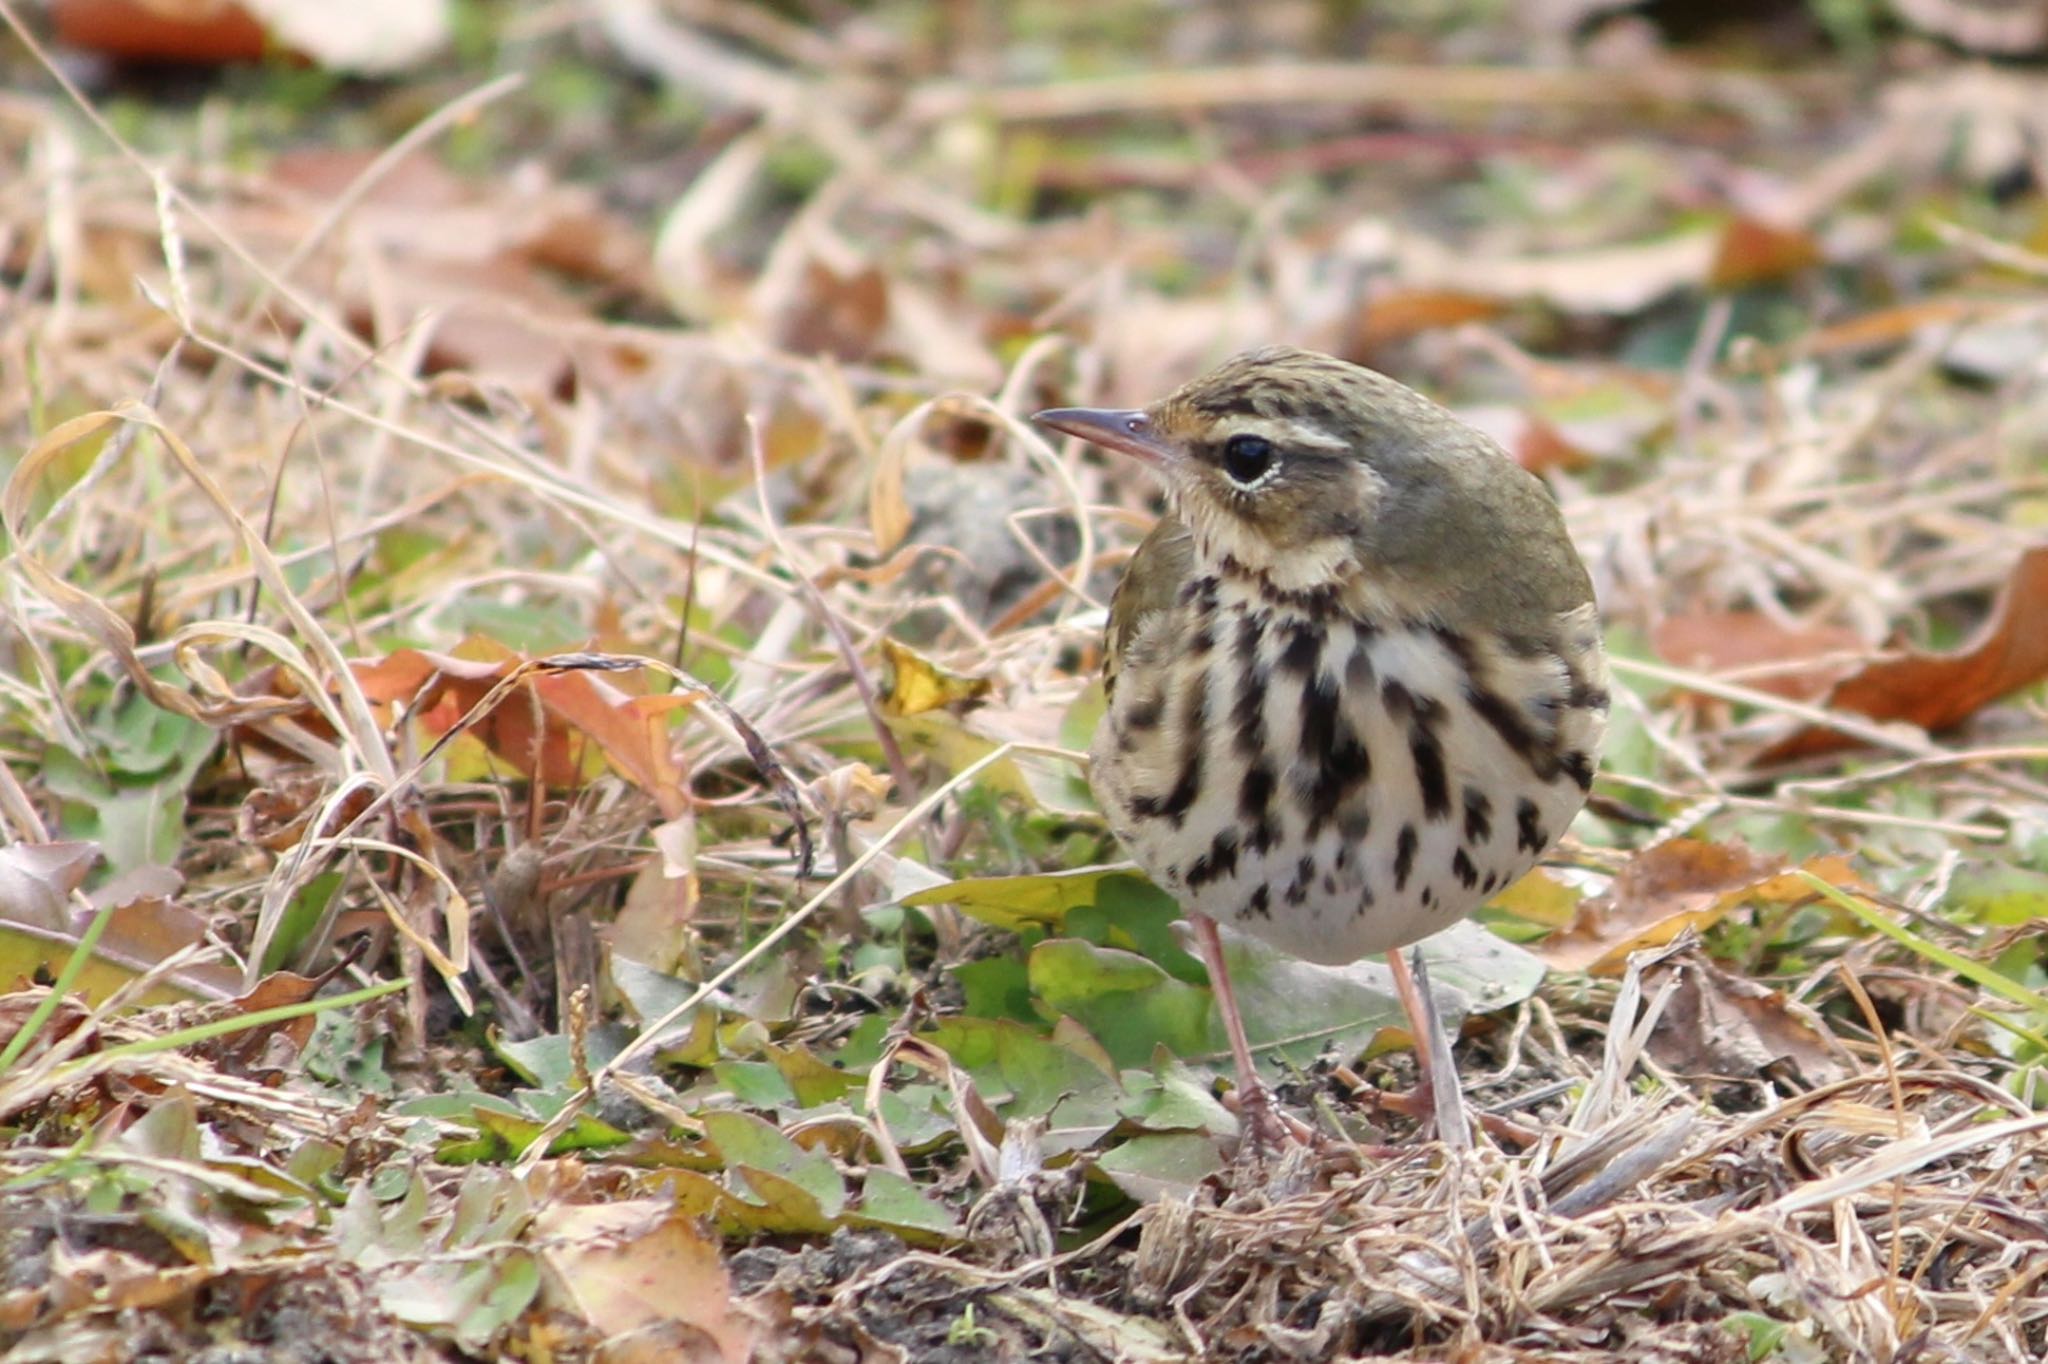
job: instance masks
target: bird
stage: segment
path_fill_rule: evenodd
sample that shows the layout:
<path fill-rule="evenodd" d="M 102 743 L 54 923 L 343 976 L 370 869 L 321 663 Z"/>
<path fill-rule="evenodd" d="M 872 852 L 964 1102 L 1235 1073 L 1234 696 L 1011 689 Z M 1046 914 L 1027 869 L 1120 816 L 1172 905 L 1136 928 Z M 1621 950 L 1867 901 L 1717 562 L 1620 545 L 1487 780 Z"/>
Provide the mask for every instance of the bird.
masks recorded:
<path fill-rule="evenodd" d="M 1053 408 L 1034 414 L 1037 424 L 1141 461 L 1163 481 L 1166 510 L 1133 553 L 1111 601 L 1102 654 L 1106 705 L 1090 746 L 1089 785 L 1118 841 L 1187 916 L 1233 1056 L 1236 1100 L 1256 1145 L 1297 1140 L 1258 1073 L 1224 959 L 1220 923 L 1307 961 L 1335 966 L 1385 952 L 1410 1023 L 1425 1091 L 1432 1083 L 1425 1040 L 1435 1026 L 1401 949 L 1458 921 L 1534 867 L 1584 805 L 1593 783 L 1609 707 L 1608 673 L 1593 584 L 1549 489 L 1493 441 L 1414 389 L 1373 370 L 1314 351 L 1274 346 L 1238 355 L 1143 409 Z"/>

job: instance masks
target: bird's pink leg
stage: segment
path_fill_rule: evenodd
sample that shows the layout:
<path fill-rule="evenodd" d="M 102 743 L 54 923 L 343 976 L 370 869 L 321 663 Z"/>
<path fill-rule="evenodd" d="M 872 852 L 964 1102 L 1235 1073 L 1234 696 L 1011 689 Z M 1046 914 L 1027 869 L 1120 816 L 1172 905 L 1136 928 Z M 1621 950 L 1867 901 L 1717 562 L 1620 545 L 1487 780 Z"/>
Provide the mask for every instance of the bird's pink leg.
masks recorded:
<path fill-rule="evenodd" d="M 1214 921 L 1205 916 L 1191 913 L 1188 917 L 1194 932 L 1198 954 L 1207 970 L 1218 1009 L 1225 1026 L 1237 1072 L 1238 1099 L 1253 1146 L 1277 1146 L 1301 1137 L 1278 1115 L 1271 1092 L 1258 1075 L 1223 956 L 1221 940 Z"/>

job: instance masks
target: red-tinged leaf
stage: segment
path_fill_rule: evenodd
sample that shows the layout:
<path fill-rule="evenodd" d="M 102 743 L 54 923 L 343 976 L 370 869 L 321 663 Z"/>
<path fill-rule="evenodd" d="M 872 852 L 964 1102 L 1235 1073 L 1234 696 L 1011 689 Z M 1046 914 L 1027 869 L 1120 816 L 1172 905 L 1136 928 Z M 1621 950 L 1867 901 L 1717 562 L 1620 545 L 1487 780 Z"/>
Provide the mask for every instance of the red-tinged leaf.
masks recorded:
<path fill-rule="evenodd" d="M 1672 665 L 1710 674 L 1739 674 L 1743 686 L 1797 700 L 1817 697 L 1855 665 L 1839 656 L 1864 650 L 1863 638 L 1847 627 L 1824 625 L 1793 628 L 1754 610 L 1694 611 L 1666 617 L 1653 626 L 1650 639 L 1657 655 Z"/>
<path fill-rule="evenodd" d="M 1780 280 L 1795 275 L 1819 263 L 1822 258 L 1818 242 L 1807 232 L 1739 217 L 1728 223 L 1721 234 L 1707 282 L 1714 289 L 1733 289 Z"/>
<path fill-rule="evenodd" d="M 1368 300 L 1356 323 L 1351 349 L 1368 354 L 1379 348 L 1423 333 L 1493 319 L 1506 310 L 1503 302 L 1495 297 L 1452 288 L 1392 289 Z"/>
<path fill-rule="evenodd" d="M 1592 456 L 1582 447 L 1569 440 L 1558 427 L 1542 418 L 1530 415 L 1510 449 L 1514 459 L 1526 469 L 1539 475 L 1554 469 L 1570 472 L 1584 468 L 1592 462 Z"/>
<path fill-rule="evenodd" d="M 521 656 L 481 660 L 419 650 L 399 650 L 384 659 L 353 665 L 359 685 L 373 702 L 410 706 L 431 733 L 443 734 L 467 720 L 469 733 L 516 770 L 558 786 L 574 786 L 587 775 L 583 759 L 590 752 L 599 753 L 614 771 L 652 795 L 670 819 L 687 807 L 681 775 L 668 745 L 668 716 L 697 699 L 688 693 L 634 697 L 605 676 L 589 671 L 534 668 Z M 473 714 L 495 691 L 523 668 L 530 673 L 502 693 L 485 714 Z"/>
<path fill-rule="evenodd" d="M 2048 677 L 2048 545 L 2031 549 L 2020 558 L 1987 624 L 1967 646 L 1949 653 L 1914 653 L 1873 662 L 1834 686 L 1826 705 L 1882 722 L 1906 721 L 1932 733 L 1953 727 L 1998 698 Z M 1763 766 L 1813 757 L 1857 746 L 1859 740 L 1824 726 L 1807 726 L 1765 749 L 1753 761 Z"/>
<path fill-rule="evenodd" d="M 1615 878 L 1607 894 L 1582 901 L 1577 922 L 1565 932 L 1552 936 L 1534 950 L 1552 967 L 1607 975 L 1620 971 L 1632 951 L 1668 943 L 1687 927 L 1703 930 L 1737 907 L 1750 902 L 1791 903 L 1809 895 L 1806 881 L 1785 870 L 1782 858 L 1760 854 L 1739 843 L 1717 843 L 1681 838 L 1658 844 L 1633 857 Z M 1841 858 L 1821 858 L 1805 868 L 1833 884 L 1857 884 L 1854 874 Z"/>
<path fill-rule="evenodd" d="M 226 64 L 259 61 L 267 49 L 265 29 L 247 10 L 229 0 L 55 0 L 49 11 L 59 39 L 68 46 L 126 60 L 196 64 Z"/>
<path fill-rule="evenodd" d="M 1849 318 L 1817 330 L 1801 342 L 1801 350 L 1813 356 L 1852 354 L 1903 344 L 1925 329 L 1950 325 L 1984 314 L 1988 309 L 1982 301 L 1951 298 L 1940 298 L 1880 309 Z"/>

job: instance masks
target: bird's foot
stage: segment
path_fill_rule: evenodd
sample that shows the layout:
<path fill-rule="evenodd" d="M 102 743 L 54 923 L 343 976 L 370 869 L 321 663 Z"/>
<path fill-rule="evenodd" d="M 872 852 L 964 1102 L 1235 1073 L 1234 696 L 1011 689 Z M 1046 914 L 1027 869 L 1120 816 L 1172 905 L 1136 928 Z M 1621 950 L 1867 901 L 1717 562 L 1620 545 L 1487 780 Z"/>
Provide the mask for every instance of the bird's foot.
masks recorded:
<path fill-rule="evenodd" d="M 1282 1150 L 1292 1145 L 1315 1145 L 1318 1137 L 1312 1127 L 1280 1110 L 1271 1090 L 1261 1082 L 1240 1087 L 1233 1095 L 1248 1153 L 1259 1156 Z"/>

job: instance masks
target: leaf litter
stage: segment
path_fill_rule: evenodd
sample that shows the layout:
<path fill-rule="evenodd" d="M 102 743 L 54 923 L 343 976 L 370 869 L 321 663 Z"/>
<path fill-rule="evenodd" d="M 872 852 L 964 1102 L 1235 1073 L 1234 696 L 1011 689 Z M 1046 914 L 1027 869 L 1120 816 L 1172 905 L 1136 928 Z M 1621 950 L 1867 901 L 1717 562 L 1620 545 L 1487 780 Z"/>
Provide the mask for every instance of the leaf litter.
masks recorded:
<path fill-rule="evenodd" d="M 2048 845 L 2039 639 L 2044 393 L 2035 74 L 1855 70 L 1844 32 L 1807 32 L 1802 66 L 1722 70 L 1637 15 L 1311 34 L 1194 5 L 1160 22 L 1192 68 L 1088 75 L 1090 35 L 1045 15 L 949 17 L 944 53 L 873 13 L 609 4 L 580 36 L 519 34 L 548 89 L 421 80 L 444 103 L 376 157 L 304 129 L 288 155 L 166 161 L 74 121 L 49 67 L 22 66 L 0 153 L 35 171 L 2 201 L 1 413 L 11 433 L 0 766 L 0 1127 L 0 1340 L 12 1360 L 227 1356 L 217 1344 L 323 1358 L 2036 1358 L 2046 1349 L 2039 930 Z M 1407 1048 L 1377 965 L 1328 971 L 1236 946 L 1261 1057 L 1323 1142 L 1258 1169 L 1242 1162 L 1211 999 L 1165 899 L 1114 858 L 1080 781 L 1104 603 L 1152 505 L 1129 471 L 1043 442 L 1020 418 L 1047 402 L 1143 400 L 1236 346 L 1277 339 L 1345 351 L 1432 389 L 1546 472 L 1597 575 L 1620 687 L 1600 798 L 1559 860 L 1429 949 L 1478 1123 L 1472 1151 L 1417 1134 Z M 604 183 L 575 187 L 545 151 L 513 173 L 506 140 L 582 71 L 606 90 Z M 681 100 L 650 121 L 616 73 L 631 66 Z M 1517 67 L 1532 41 L 1571 62 Z"/>

